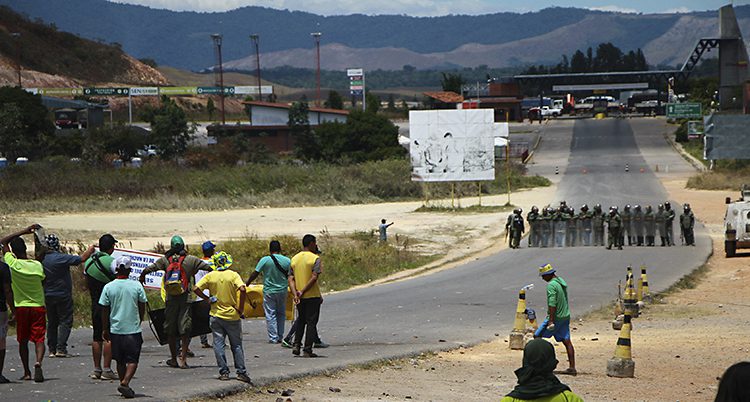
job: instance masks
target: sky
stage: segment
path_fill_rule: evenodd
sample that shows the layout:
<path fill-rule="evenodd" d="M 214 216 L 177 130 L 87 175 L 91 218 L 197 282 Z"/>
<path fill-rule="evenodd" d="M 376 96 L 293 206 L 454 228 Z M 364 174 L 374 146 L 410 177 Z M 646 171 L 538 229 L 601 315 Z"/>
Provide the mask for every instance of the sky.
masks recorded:
<path fill-rule="evenodd" d="M 525 0 L 383 0 L 379 1 L 357 0 L 110 0 L 117 2 L 143 5 L 148 7 L 181 11 L 190 11 L 215 12 L 229 10 L 245 6 L 261 6 L 278 9 L 300 10 L 325 15 L 336 15 L 360 13 L 369 15 L 378 14 L 401 14 L 415 16 L 435 16 L 451 14 L 484 14 L 509 11 L 514 12 L 527 12 L 555 6 L 584 8 L 631 13 L 663 13 L 715 10 L 729 3 L 729 0 L 603 0 L 596 1 L 588 0 L 529 1 Z M 750 0 L 738 0 L 733 3 L 739 5 L 750 4 Z"/>

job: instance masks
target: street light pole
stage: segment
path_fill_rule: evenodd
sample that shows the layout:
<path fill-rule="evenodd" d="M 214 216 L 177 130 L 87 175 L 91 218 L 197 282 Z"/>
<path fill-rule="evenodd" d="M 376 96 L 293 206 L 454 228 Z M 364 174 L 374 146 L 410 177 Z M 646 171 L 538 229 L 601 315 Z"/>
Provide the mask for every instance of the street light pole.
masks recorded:
<path fill-rule="evenodd" d="M 258 90 L 258 100 L 262 102 L 261 83 L 260 57 L 259 50 L 259 34 L 253 34 L 249 36 L 254 43 L 256 55 L 256 71 Z"/>
<path fill-rule="evenodd" d="M 15 41 L 16 49 L 16 65 L 17 75 L 18 87 L 22 89 L 21 72 L 21 50 L 20 41 L 21 33 L 15 32 L 11 34 Z"/>
<path fill-rule="evenodd" d="M 323 33 L 317 32 L 311 34 L 314 39 L 316 47 L 316 65 L 317 63 L 316 73 L 317 91 L 316 102 L 317 106 L 320 106 L 321 92 L 321 86 L 320 81 L 321 77 L 320 62 L 320 38 Z"/>
<path fill-rule="evenodd" d="M 224 90 L 223 75 L 223 70 L 221 49 L 222 43 L 222 35 L 217 33 L 218 34 L 212 34 L 211 37 L 214 42 L 215 47 L 218 59 L 219 77 L 220 100 L 221 114 L 222 125 L 226 125 L 225 114 Z"/>

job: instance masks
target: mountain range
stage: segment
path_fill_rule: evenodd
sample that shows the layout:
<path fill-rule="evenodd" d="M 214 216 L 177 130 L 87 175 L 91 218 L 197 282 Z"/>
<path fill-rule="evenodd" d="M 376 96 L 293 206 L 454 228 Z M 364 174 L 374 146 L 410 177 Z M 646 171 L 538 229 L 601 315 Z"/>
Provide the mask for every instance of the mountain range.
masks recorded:
<path fill-rule="evenodd" d="M 576 8 L 550 8 L 523 14 L 508 12 L 476 16 L 452 15 L 437 17 L 413 17 L 401 15 L 366 16 L 362 15 L 321 16 L 310 13 L 257 7 L 245 7 L 225 12 L 206 13 L 169 11 L 99 0 L 0 0 L 4 4 L 33 19 L 39 19 L 58 28 L 94 40 L 118 44 L 133 57 L 154 59 L 158 64 L 193 70 L 202 70 L 215 64 L 214 50 L 210 35 L 217 32 L 223 34 L 222 55 L 226 68 L 251 70 L 255 68 L 254 48 L 249 38 L 249 34 L 259 34 L 263 69 L 286 65 L 313 69 L 315 64 L 314 45 L 310 32 L 321 32 L 321 68 L 339 71 L 348 67 L 393 70 L 408 65 L 423 69 L 487 66 L 501 67 L 557 63 L 563 55 L 604 42 L 611 42 L 625 51 L 641 48 L 650 64 L 682 65 L 699 38 L 718 36 L 718 11 L 707 11 L 677 14 L 628 14 Z M 742 31 L 750 30 L 750 6 L 739 6 L 735 9 Z"/>

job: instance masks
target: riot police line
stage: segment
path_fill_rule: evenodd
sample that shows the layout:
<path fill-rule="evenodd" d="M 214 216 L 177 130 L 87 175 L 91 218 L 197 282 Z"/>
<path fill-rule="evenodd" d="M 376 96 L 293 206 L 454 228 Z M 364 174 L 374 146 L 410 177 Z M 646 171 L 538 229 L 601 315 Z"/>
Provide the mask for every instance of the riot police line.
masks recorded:
<path fill-rule="evenodd" d="M 660 241 L 659 247 L 675 246 L 673 227 L 676 214 L 669 201 L 659 204 L 656 211 L 649 205 L 643 208 L 639 205 L 625 205 L 621 213 L 616 205 L 610 207 L 608 213 L 603 212 L 600 204 L 596 204 L 591 211 L 586 203 L 582 205 L 579 212 L 562 200 L 557 210 L 549 206 L 542 208 L 542 212 L 534 205 L 526 217 L 529 231 L 528 246 L 544 248 L 554 247 L 604 246 L 608 249 L 616 248 L 621 250 L 624 245 L 633 246 L 656 246 L 656 239 Z M 509 217 L 505 226 L 510 248 L 520 248 L 521 236 L 526 230 L 521 208 L 516 208 Z M 678 221 L 681 244 L 695 246 L 694 233 L 694 216 L 689 204 L 685 204 Z"/>

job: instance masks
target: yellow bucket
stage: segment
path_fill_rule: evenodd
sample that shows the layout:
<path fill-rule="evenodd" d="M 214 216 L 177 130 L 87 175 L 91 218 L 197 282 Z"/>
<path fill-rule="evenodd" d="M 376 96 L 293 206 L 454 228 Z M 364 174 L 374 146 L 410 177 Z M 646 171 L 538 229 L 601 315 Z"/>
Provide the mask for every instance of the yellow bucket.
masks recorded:
<path fill-rule="evenodd" d="M 244 308 L 244 312 L 245 318 L 264 318 L 263 297 L 263 285 L 252 285 L 246 286 L 246 300 Z M 294 316 L 294 305 L 292 296 L 288 289 L 287 295 L 285 315 L 287 320 L 293 320 Z"/>
<path fill-rule="evenodd" d="M 595 115 L 595 119 L 603 119 L 605 118 L 605 114 L 603 113 L 598 113 Z"/>

